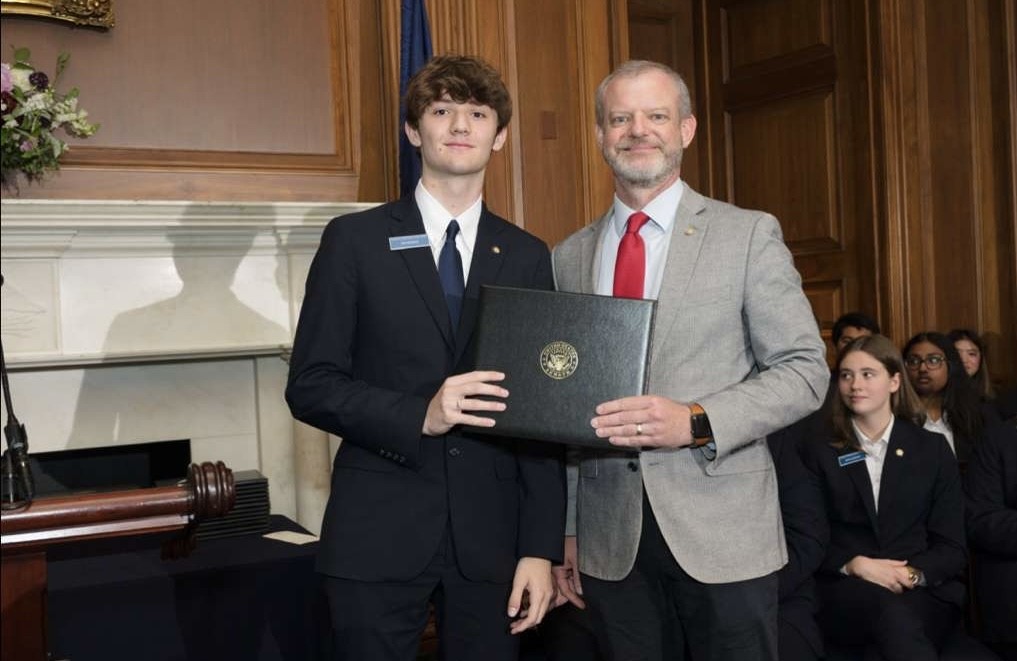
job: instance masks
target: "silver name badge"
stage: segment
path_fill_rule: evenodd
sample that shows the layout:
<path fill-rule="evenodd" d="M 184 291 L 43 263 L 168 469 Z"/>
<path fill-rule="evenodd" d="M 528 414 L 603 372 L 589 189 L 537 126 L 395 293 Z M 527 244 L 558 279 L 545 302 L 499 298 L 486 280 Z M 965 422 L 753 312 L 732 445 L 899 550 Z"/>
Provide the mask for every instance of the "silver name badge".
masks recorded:
<path fill-rule="evenodd" d="M 416 248 L 429 247 L 430 243 L 426 234 L 419 234 L 415 235 L 397 236 L 389 238 L 389 245 L 390 251 L 396 251 Z"/>
<path fill-rule="evenodd" d="M 866 456 L 864 452 L 860 451 L 858 451 L 843 455 L 838 457 L 838 463 L 841 468 L 865 460 Z"/>

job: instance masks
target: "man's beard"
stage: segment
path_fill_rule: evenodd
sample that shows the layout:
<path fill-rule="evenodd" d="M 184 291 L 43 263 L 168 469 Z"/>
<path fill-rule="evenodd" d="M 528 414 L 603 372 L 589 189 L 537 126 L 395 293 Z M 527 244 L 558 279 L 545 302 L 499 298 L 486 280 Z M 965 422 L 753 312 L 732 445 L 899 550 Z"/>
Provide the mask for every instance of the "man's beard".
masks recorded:
<path fill-rule="evenodd" d="M 633 188 L 653 188 L 666 180 L 680 170 L 683 153 L 680 147 L 670 153 L 660 150 L 661 158 L 656 164 L 638 166 L 628 163 L 623 156 L 625 152 L 619 153 L 610 151 L 606 148 L 602 149 L 603 156 L 614 172 L 616 177 Z"/>

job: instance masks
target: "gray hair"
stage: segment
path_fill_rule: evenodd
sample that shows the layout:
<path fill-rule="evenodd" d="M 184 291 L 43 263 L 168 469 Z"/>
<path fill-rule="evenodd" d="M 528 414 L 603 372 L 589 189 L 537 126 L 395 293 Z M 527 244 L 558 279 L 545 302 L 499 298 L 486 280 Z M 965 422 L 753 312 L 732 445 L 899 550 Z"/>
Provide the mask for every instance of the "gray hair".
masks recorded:
<path fill-rule="evenodd" d="M 625 77 L 634 77 L 652 71 L 659 71 L 669 77 L 675 84 L 679 92 L 678 106 L 681 119 L 692 115 L 692 105 L 690 93 L 684 80 L 679 74 L 665 64 L 644 60 L 630 60 L 621 64 L 604 79 L 597 88 L 595 99 L 595 117 L 598 125 L 603 125 L 606 113 L 605 102 L 606 89 L 615 79 Z"/>

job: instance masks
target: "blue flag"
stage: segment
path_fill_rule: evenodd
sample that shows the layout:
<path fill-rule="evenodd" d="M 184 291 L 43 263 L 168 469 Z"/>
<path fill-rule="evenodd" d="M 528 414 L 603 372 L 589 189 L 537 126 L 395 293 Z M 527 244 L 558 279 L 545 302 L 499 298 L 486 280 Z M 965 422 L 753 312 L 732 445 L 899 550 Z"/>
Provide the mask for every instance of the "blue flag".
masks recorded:
<path fill-rule="evenodd" d="M 404 98 L 409 80 L 432 56 L 433 52 L 427 15 L 424 0 L 402 0 L 401 7 L 400 87 L 400 99 Z M 399 138 L 399 181 L 401 197 L 412 194 L 421 175 L 421 162 L 416 149 L 409 141 L 404 132 L 405 109 L 400 105 Z"/>

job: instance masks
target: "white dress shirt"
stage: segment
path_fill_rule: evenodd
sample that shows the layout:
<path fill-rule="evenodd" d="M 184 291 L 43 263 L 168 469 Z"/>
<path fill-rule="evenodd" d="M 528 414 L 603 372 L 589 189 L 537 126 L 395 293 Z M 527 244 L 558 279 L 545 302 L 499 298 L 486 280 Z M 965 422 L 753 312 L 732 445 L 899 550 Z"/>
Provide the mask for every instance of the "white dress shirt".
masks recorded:
<path fill-rule="evenodd" d="M 457 216 L 451 214 L 426 190 L 421 179 L 418 183 L 414 194 L 416 202 L 421 215 L 436 266 L 445 241 L 447 228 L 451 220 L 455 219 L 458 223 L 460 230 L 456 238 L 456 244 L 461 256 L 464 272 L 464 283 L 468 282 L 474 247 L 476 240 L 482 208 L 482 198 L 478 198 L 472 205 Z"/>
<path fill-rule="evenodd" d="M 889 440 L 894 423 L 894 417 L 891 413 L 889 422 L 878 439 L 869 439 L 858 427 L 852 419 L 852 427 L 865 455 L 866 466 L 871 482 L 876 510 L 878 513 L 881 477 Z"/>
<path fill-rule="evenodd" d="M 667 254 L 678 208 L 684 189 L 684 183 L 679 179 L 652 200 L 641 210 L 650 217 L 650 221 L 644 224 L 639 233 L 644 242 L 646 254 L 646 270 L 644 280 L 644 298 L 657 300 L 662 281 Z M 605 233 L 600 260 L 596 293 L 609 296 L 613 294 L 615 264 L 619 245 L 626 231 L 629 216 L 639 210 L 631 209 L 615 196 L 612 212 L 611 225 L 613 230 Z"/>
<path fill-rule="evenodd" d="M 941 434 L 945 437 L 952 451 L 956 454 L 954 443 L 954 437 L 951 429 L 948 423 L 946 414 L 944 412 L 939 420 L 934 421 L 927 415 L 923 428 L 927 430 Z"/>

